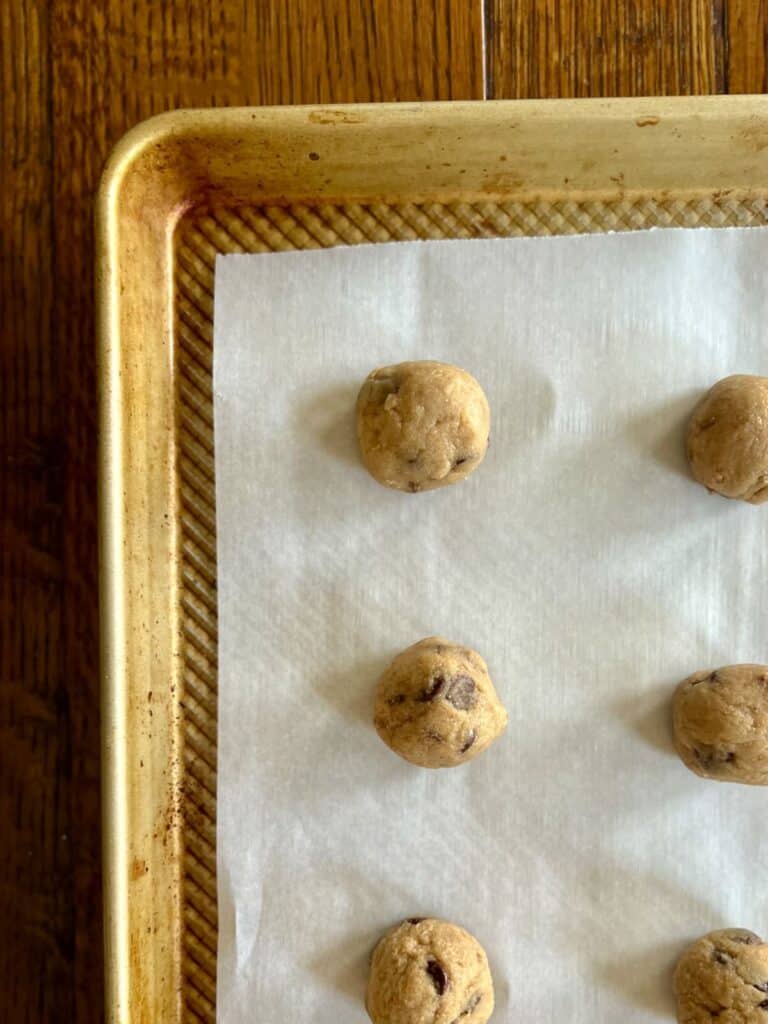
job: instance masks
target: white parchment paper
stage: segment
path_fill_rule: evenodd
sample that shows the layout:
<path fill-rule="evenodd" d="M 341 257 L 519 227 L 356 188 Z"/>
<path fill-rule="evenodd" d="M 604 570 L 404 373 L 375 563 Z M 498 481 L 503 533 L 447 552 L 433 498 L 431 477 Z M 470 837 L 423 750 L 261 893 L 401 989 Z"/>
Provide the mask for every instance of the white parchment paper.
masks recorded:
<path fill-rule="evenodd" d="M 456 920 L 476 935 L 488 950 L 497 990 L 496 1020 L 586 1024 L 637 1024 L 671 1019 L 671 968 L 685 944 L 711 928 L 734 925 L 768 933 L 768 795 L 765 790 L 706 782 L 687 772 L 671 750 L 668 721 L 672 685 L 697 668 L 768 659 L 767 510 L 710 496 L 688 478 L 682 447 L 683 424 L 698 396 L 721 375 L 768 372 L 768 231 L 698 230 L 551 239 L 414 243 L 217 259 L 215 304 L 215 400 L 219 613 L 218 875 L 220 912 L 218 1017 L 227 1024 L 360 1024 L 369 951 L 382 931 L 405 916 L 434 915 Z M 385 490 L 369 477 L 357 460 L 352 407 L 359 385 L 373 366 L 422 357 L 448 361 L 469 369 L 486 388 L 492 411 L 492 442 L 486 461 L 468 482 L 412 496 Z M 370 723 L 374 682 L 395 652 L 435 632 L 475 647 L 485 656 L 511 719 L 506 735 L 476 762 L 433 773 L 405 764 L 381 743 Z"/>

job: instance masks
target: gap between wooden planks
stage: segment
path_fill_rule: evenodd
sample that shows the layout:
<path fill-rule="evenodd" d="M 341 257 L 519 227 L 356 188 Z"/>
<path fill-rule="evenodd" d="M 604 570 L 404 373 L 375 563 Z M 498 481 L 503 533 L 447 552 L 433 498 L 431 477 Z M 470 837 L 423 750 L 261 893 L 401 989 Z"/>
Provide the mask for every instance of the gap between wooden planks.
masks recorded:
<path fill-rule="evenodd" d="M 96 547 L 96 385 L 93 316 L 92 198 L 105 157 L 118 138 L 136 122 L 162 110 L 185 106 L 710 92 L 763 92 L 766 88 L 766 4 L 764 0 L 474 0 L 213 0 L 205 4 L 143 0 L 6 0 L 0 4 L 0 383 L 0 918 L 0 1019 L 23 1023 L 102 1020 L 99 839 L 98 622 Z"/>

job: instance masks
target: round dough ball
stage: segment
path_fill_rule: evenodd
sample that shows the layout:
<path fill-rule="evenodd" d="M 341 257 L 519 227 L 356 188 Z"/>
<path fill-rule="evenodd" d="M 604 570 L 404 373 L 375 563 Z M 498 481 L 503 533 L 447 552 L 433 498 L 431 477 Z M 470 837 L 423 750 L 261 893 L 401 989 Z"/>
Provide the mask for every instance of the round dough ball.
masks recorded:
<path fill-rule="evenodd" d="M 497 695 L 483 658 L 472 650 L 438 637 L 429 637 L 418 642 L 399 654 L 385 671 L 378 683 L 374 722 L 378 734 L 390 748 L 406 760 L 421 767 L 436 768 L 456 766 L 477 757 L 500 735 L 507 725 L 507 713 Z"/>
<path fill-rule="evenodd" d="M 737 498 L 756 504 L 768 501 L 768 378 L 759 376 L 735 375 L 723 379 L 713 386 L 695 408 L 687 428 L 686 451 L 694 478 L 710 490 L 729 498 Z"/>
<path fill-rule="evenodd" d="M 711 932 L 690 946 L 678 962 L 674 975 L 674 989 L 677 1006 L 677 1019 L 680 1024 L 709 1024 L 716 1019 L 718 1024 L 764 1024 L 768 1019 L 768 945 L 752 932 L 742 929 L 729 929 Z"/>
<path fill-rule="evenodd" d="M 493 984 L 485 952 L 474 937 L 458 926 L 441 920 L 413 918 L 394 928 L 383 937 L 373 953 L 366 1002 L 367 1012 L 375 1024 L 485 1024 L 494 1010 Z"/>
<path fill-rule="evenodd" d="M 768 786 L 768 665 L 743 664 L 698 672 L 681 682 L 676 689 L 673 702 L 673 727 L 676 748 L 685 765 L 698 775 L 711 779 Z"/>
<path fill-rule="evenodd" d="M 363 384 L 357 399 L 357 431 L 362 459 L 369 473 L 382 485 L 403 491 L 415 492 L 437 488 L 466 478 L 483 461 L 489 440 L 490 412 L 486 397 L 480 385 L 469 373 L 452 365 L 431 361 L 403 363 L 374 370 Z"/>

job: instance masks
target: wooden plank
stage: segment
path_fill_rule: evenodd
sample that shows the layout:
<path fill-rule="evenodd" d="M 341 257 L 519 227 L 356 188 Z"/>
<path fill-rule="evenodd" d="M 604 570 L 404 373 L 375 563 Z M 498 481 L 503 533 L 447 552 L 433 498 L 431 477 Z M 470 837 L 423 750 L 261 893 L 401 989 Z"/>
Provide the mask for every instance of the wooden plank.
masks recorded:
<path fill-rule="evenodd" d="M 726 91 L 734 93 L 765 93 L 768 89 L 768 3 L 764 0 L 722 0 L 725 4 L 727 55 L 726 71 L 727 77 Z"/>
<path fill-rule="evenodd" d="M 486 0 L 487 91 L 490 98 L 524 98 L 700 94 L 722 91 L 724 83 L 718 75 L 717 46 L 722 30 L 714 0 L 653 0 L 586 0 L 578 4 L 565 0 Z M 751 0 L 742 0 L 744 8 Z"/>
<path fill-rule="evenodd" d="M 254 6 L 256 49 L 250 59 L 257 75 L 259 101 L 263 103 L 349 102 L 388 100 L 470 99 L 483 97 L 482 34 L 482 0 L 439 0 L 424 4 L 413 0 L 297 0 L 287 5 L 290 13 L 286 18 L 285 5 L 276 0 Z"/>
<path fill-rule="evenodd" d="M 21 0 L 13 5 L 0 4 L 0 308 L 0 670 L 0 1014 L 2 1020 L 25 1023 L 71 1018 L 73 1004 L 69 971 L 72 961 L 72 870 L 66 811 L 71 793 L 70 753 L 61 636 L 63 558 L 62 417 L 57 397 L 59 382 L 51 331 L 51 186 L 50 80 L 47 67 L 48 17 L 46 0 Z"/>
<path fill-rule="evenodd" d="M 408 0 L 213 0 L 206 4 L 144 0 L 13 0 L 0 5 L 0 225 L 4 242 L 0 272 L 0 372 L 2 376 L 0 506 L 0 740 L 0 917 L 12 941 L 0 941 L 0 1019 L 23 1023 L 68 1020 L 93 1023 L 102 1019 L 100 888 L 97 575 L 95 529 L 96 378 L 93 327 L 92 197 L 106 154 L 124 131 L 143 118 L 171 107 L 303 102 L 480 98 L 483 90 L 481 0 L 439 0 L 426 6 Z"/>

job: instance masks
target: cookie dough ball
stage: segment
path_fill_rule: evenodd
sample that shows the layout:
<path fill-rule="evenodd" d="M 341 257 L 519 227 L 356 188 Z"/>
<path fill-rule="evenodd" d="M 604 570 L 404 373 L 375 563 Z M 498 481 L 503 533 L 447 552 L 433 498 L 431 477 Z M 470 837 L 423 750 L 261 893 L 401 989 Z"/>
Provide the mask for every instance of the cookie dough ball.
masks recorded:
<path fill-rule="evenodd" d="M 741 929 L 729 929 L 710 933 L 691 945 L 678 962 L 674 976 L 674 989 L 677 1006 L 677 1019 L 680 1024 L 709 1024 L 716 1019 L 718 1024 L 764 1024 L 768 1019 L 768 946 L 754 933 Z"/>
<path fill-rule="evenodd" d="M 673 702 L 673 727 L 676 748 L 685 765 L 698 775 L 711 779 L 768 786 L 768 665 L 743 664 L 697 672 L 678 685 Z"/>
<path fill-rule="evenodd" d="M 413 918 L 402 923 L 384 936 L 373 953 L 366 1002 L 367 1012 L 375 1024 L 485 1024 L 493 1012 L 494 1004 L 493 984 L 485 952 L 475 938 L 458 926 L 441 920 Z"/>
<path fill-rule="evenodd" d="M 456 766 L 477 757 L 500 735 L 507 725 L 507 713 L 497 695 L 483 658 L 472 650 L 439 637 L 429 637 L 411 646 L 397 656 L 381 677 L 377 690 L 374 723 L 380 736 L 391 749 L 411 763 L 428 768 Z"/>
<path fill-rule="evenodd" d="M 364 382 L 357 399 L 357 431 L 362 459 L 369 472 L 380 484 L 403 491 L 414 492 L 437 488 L 466 478 L 482 462 L 487 449 L 490 425 L 490 412 L 486 397 L 478 382 L 467 372 L 452 365 L 431 361 L 403 363 L 374 370 Z"/>
<path fill-rule="evenodd" d="M 737 498 L 756 504 L 768 501 L 768 378 L 759 376 L 735 375 L 723 379 L 713 386 L 695 408 L 688 426 L 686 444 L 687 455 L 694 478 L 710 490 L 729 498 Z"/>

